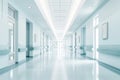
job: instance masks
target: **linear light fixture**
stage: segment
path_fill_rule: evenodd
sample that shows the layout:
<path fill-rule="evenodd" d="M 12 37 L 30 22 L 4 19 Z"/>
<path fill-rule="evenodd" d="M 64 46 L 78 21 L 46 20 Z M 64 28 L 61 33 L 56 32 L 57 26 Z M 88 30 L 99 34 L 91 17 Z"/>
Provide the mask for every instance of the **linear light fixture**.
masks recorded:
<path fill-rule="evenodd" d="M 57 36 L 55 28 L 53 24 L 51 15 L 49 7 L 47 3 L 48 3 L 47 0 L 34 0 L 37 5 L 43 16 L 46 20 L 47 22 L 50 26 L 50 27 L 52 30 L 56 38 L 57 39 L 58 39 Z"/>
<path fill-rule="evenodd" d="M 82 6 L 86 0 L 75 0 L 72 2 L 74 2 L 72 6 L 71 7 L 70 14 L 69 14 L 67 23 L 65 27 L 65 29 L 63 33 L 63 39 L 66 34 L 68 30 L 72 24 L 75 18 L 76 17 L 79 10 Z"/>

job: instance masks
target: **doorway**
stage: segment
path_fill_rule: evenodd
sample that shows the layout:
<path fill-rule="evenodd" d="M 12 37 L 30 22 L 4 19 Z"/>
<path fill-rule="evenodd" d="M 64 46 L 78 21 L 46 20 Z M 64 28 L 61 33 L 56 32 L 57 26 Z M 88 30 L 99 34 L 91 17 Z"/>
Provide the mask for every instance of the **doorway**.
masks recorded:
<path fill-rule="evenodd" d="M 18 23 L 17 25 L 18 17 L 18 11 L 17 13 L 16 9 L 14 9 L 9 3 L 8 8 L 8 30 L 9 36 L 8 34 L 9 38 L 8 40 L 9 42 L 9 58 L 8 56 L 10 64 L 14 63 L 18 63 Z"/>
<path fill-rule="evenodd" d="M 81 51 L 81 55 L 86 55 L 85 50 L 86 37 L 86 27 L 83 27 L 81 30 L 81 46 L 80 47 Z"/>
<path fill-rule="evenodd" d="M 73 38 L 75 38 L 74 42 L 74 46 L 75 52 L 74 50 L 75 56 L 76 58 L 77 54 L 77 32 L 75 32 L 75 37 Z"/>
<path fill-rule="evenodd" d="M 31 22 L 30 21 L 26 21 L 26 46 L 27 50 L 26 53 L 26 57 L 31 58 L 29 57 L 33 57 L 33 26 Z"/>

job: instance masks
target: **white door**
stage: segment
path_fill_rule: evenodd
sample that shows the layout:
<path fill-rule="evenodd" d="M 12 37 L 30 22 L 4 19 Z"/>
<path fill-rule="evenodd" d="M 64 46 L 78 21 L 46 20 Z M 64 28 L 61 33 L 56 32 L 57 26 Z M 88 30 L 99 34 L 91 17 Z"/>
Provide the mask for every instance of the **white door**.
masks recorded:
<path fill-rule="evenodd" d="M 14 61 L 14 54 L 15 56 L 14 51 L 14 23 L 9 21 L 8 23 L 9 27 L 9 49 L 10 51 L 9 55 L 9 59 L 10 61 Z"/>

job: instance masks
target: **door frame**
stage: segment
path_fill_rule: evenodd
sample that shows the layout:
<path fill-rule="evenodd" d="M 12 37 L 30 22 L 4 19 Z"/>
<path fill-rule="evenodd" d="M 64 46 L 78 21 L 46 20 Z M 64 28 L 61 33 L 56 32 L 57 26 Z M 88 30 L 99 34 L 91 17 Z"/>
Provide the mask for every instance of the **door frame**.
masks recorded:
<path fill-rule="evenodd" d="M 81 28 L 81 42 L 80 40 L 81 44 L 80 48 L 81 50 L 81 55 L 86 55 L 85 49 L 86 41 L 86 27 L 87 26 Z"/>
<path fill-rule="evenodd" d="M 27 19 L 26 20 L 26 49 L 27 47 L 26 56 L 28 58 L 32 58 L 33 56 L 33 26 L 32 22 Z"/>
<path fill-rule="evenodd" d="M 13 27 L 13 35 L 14 37 L 13 37 L 13 45 L 14 47 L 13 47 L 14 49 L 13 50 L 14 50 L 13 58 L 14 58 L 14 60 L 13 63 L 16 63 L 16 64 L 18 63 L 18 11 L 13 7 L 10 4 L 8 4 L 8 11 L 10 9 L 14 11 L 14 18 L 10 16 L 8 13 L 8 24 L 10 22 L 14 24 L 14 27 Z M 10 47 L 10 36 L 9 36 L 9 47 Z M 10 29 L 8 31 L 9 32 Z M 11 55 L 9 57 L 11 56 Z M 9 26 L 9 25 L 8 25 Z M 10 34 L 9 34 L 10 35 Z"/>
<path fill-rule="evenodd" d="M 94 27 L 93 30 L 93 59 L 94 59 L 98 60 L 99 58 L 99 54 L 97 50 L 99 47 L 99 26 L 98 25 Z"/>
<path fill-rule="evenodd" d="M 99 54 L 97 50 L 99 47 L 99 15 L 97 14 L 93 19 L 93 59 L 98 60 L 99 58 Z"/>

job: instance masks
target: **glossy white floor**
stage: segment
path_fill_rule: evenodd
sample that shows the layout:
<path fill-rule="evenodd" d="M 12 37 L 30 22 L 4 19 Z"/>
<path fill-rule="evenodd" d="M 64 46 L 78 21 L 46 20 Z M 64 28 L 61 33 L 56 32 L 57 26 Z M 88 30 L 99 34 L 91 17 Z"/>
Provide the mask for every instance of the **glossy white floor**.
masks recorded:
<path fill-rule="evenodd" d="M 30 61 L 23 64 L 16 68 L 1 75 L 0 76 L 0 80 L 120 80 L 120 75 L 117 74 L 99 65 L 96 61 L 87 59 L 83 57 L 78 57 L 77 55 L 76 59 L 74 56 L 63 55 L 59 54 L 55 55 L 57 53 L 52 54 L 48 53 L 45 54 L 47 55 L 42 55 L 37 57 Z"/>

